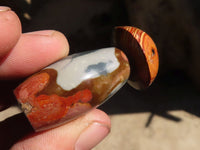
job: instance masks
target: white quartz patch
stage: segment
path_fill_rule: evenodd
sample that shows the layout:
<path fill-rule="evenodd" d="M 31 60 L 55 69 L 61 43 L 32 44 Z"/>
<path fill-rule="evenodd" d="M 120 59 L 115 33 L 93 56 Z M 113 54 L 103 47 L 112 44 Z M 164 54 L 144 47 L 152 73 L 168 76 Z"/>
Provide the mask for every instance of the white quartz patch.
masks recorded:
<path fill-rule="evenodd" d="M 91 78 L 95 78 L 101 75 L 105 75 L 112 72 L 118 68 L 120 64 L 119 64 L 118 60 L 115 55 L 115 48 L 103 48 L 105 49 L 101 49 L 86 53 L 82 54 L 82 53 L 70 56 L 47 67 L 47 68 L 51 68 L 57 70 L 58 74 L 57 79 L 57 84 L 61 86 L 62 88 L 66 90 L 70 90 L 76 87 L 83 81 Z"/>

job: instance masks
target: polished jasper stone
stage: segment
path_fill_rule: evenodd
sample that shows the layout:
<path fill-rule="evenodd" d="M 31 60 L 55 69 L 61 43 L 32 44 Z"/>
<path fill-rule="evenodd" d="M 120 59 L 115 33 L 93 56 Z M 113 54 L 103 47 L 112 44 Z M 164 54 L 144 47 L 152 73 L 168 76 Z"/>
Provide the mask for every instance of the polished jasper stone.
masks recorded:
<path fill-rule="evenodd" d="M 39 131 L 57 126 L 73 119 L 74 119 L 92 109 L 95 108 L 101 104 L 116 92 L 126 82 L 128 78 L 130 73 L 130 69 L 128 61 L 125 55 L 120 50 L 113 48 L 107 48 L 103 49 L 97 50 L 72 55 L 53 64 L 47 67 L 41 71 L 33 75 L 26 80 L 15 89 L 14 93 L 17 99 L 35 131 Z"/>
<path fill-rule="evenodd" d="M 140 29 L 135 27 L 129 26 L 118 26 L 120 27 L 115 27 L 114 34 L 114 42 L 115 47 L 116 47 L 124 51 L 124 52 L 127 56 L 131 67 L 131 72 L 130 77 L 128 83 L 134 88 L 139 90 L 143 90 L 149 87 L 155 79 L 157 75 L 159 67 L 159 58 L 157 49 L 156 45 L 152 39 L 147 33 Z"/>

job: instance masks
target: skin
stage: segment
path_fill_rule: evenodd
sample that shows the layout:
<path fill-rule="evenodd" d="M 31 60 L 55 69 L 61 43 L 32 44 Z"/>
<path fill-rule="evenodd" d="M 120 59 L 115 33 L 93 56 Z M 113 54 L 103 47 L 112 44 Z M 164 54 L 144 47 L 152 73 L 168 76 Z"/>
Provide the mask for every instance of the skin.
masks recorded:
<path fill-rule="evenodd" d="M 69 46 L 67 40 L 63 34 L 57 31 L 51 30 L 36 31 L 29 33 L 21 33 L 21 24 L 19 19 L 15 13 L 8 8 L 0 6 L 0 74 L 0 83 L 2 80 L 4 84 L 11 79 L 25 77 L 58 60 L 68 55 L 69 50 Z M 81 117 L 62 126 L 40 133 L 36 133 L 25 138 L 16 143 L 12 146 L 11 150 L 36 150 L 47 150 L 66 150 L 81 149 L 85 150 L 93 148 L 97 144 L 106 137 L 110 130 L 110 121 L 109 117 L 105 113 L 97 109 L 95 109 L 87 114 Z M 1 97 L 0 101 L 2 101 L 4 96 Z M 84 137 L 81 141 L 81 136 Z M 0 94 L 3 95 L 4 91 Z"/>

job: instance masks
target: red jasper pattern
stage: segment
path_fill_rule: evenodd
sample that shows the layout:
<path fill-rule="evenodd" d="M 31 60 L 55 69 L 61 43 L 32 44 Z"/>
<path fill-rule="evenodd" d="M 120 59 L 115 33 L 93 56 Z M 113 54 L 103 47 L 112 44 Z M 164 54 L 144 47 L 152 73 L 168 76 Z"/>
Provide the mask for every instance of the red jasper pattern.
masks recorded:
<path fill-rule="evenodd" d="M 157 74 L 159 65 L 159 60 L 156 46 L 150 36 L 143 31 L 137 28 L 128 26 L 124 26 L 120 27 L 115 27 L 114 34 L 115 48 L 106 48 L 72 55 L 53 64 L 33 75 L 26 80 L 15 89 L 14 93 L 21 107 L 35 131 L 41 131 L 55 127 L 72 120 L 89 111 L 90 110 L 99 106 L 119 90 L 126 82 L 129 78 L 129 84 L 136 89 L 144 89 L 151 85 Z"/>
<path fill-rule="evenodd" d="M 78 55 L 73 55 L 58 62 L 33 75 L 26 80 L 15 89 L 14 92 L 15 95 L 22 108 L 35 131 L 40 131 L 54 127 L 74 119 L 92 109 L 98 106 L 102 103 L 109 97 L 115 93 L 127 80 L 130 73 L 130 69 L 128 61 L 126 57 L 120 50 L 112 48 L 105 49 L 101 49 L 97 51 L 93 52 L 82 53 Z M 81 69 L 75 68 L 78 64 Z M 69 72 L 70 71 L 72 73 L 68 76 Z M 62 78 L 63 74 L 65 78 Z M 68 83 L 71 81 L 73 83 Z M 95 59 L 92 57 L 96 57 Z"/>

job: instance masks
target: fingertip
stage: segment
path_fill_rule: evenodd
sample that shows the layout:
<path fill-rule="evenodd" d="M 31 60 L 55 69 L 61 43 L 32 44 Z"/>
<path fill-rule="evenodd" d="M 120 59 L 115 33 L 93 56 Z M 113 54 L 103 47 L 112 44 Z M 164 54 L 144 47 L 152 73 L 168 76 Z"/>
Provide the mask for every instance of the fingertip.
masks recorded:
<path fill-rule="evenodd" d="M 87 117 L 91 119 L 89 120 L 93 120 L 93 122 L 98 122 L 105 125 L 109 128 L 111 128 L 111 121 L 109 116 L 103 111 L 99 109 L 95 109 L 90 113 L 89 113 Z"/>
<path fill-rule="evenodd" d="M 75 150 L 86 150 L 91 149 L 93 148 L 103 140 L 110 132 L 111 125 L 110 120 L 110 119 L 107 114 L 99 110 L 94 110 L 92 114 L 92 123 L 90 123 L 88 127 L 82 131 L 75 144 Z"/>
<path fill-rule="evenodd" d="M 60 49 L 59 47 L 57 48 L 61 50 L 60 53 L 61 51 L 60 56 L 61 58 L 67 56 L 69 52 L 69 44 L 67 39 L 64 34 L 58 31 L 54 30 L 39 30 L 41 31 L 37 31 L 24 33 L 24 35 L 35 36 L 46 36 L 51 38 L 58 42 L 54 42 L 56 43 L 60 43 L 61 48 L 60 46 Z"/>
<path fill-rule="evenodd" d="M 4 6 L 0 6 L 0 12 L 10 11 L 12 9 L 10 7 Z"/>
<path fill-rule="evenodd" d="M 5 55 L 14 47 L 21 35 L 21 24 L 19 19 L 15 12 L 11 11 L 12 10 L 8 7 L 4 7 L 0 6 L 0 30 L 1 28 L 0 35 L 0 58 L 1 58 Z"/>
<path fill-rule="evenodd" d="M 17 44 L 16 45 L 9 54 L 6 59 L 0 67 L 0 77 L 3 78 L 12 78 L 28 76 L 29 75 L 36 72 L 54 62 L 68 55 L 69 51 L 69 45 L 67 40 L 65 36 L 61 33 L 57 31 L 51 30 L 45 30 L 43 31 L 39 31 L 22 34 Z"/>
<path fill-rule="evenodd" d="M 60 58 L 62 58 L 68 56 L 69 52 L 69 43 L 67 39 L 63 33 L 58 31 L 56 31 L 52 33 L 52 37 L 56 38 L 54 39 L 60 42 L 61 47 L 60 50 L 61 48 L 61 53 Z"/>
<path fill-rule="evenodd" d="M 72 150 L 80 148 L 80 147 L 84 149 L 90 149 L 96 145 L 104 138 L 109 134 L 110 130 L 110 119 L 107 114 L 100 110 L 96 109 L 94 109 L 83 116 L 73 121 L 66 123 L 66 124 L 56 128 L 40 133 L 28 138 L 23 140 L 16 144 L 10 149 L 15 150 L 16 150 L 24 148 L 25 149 L 27 148 L 31 150 L 40 149 L 47 149 Z"/>

